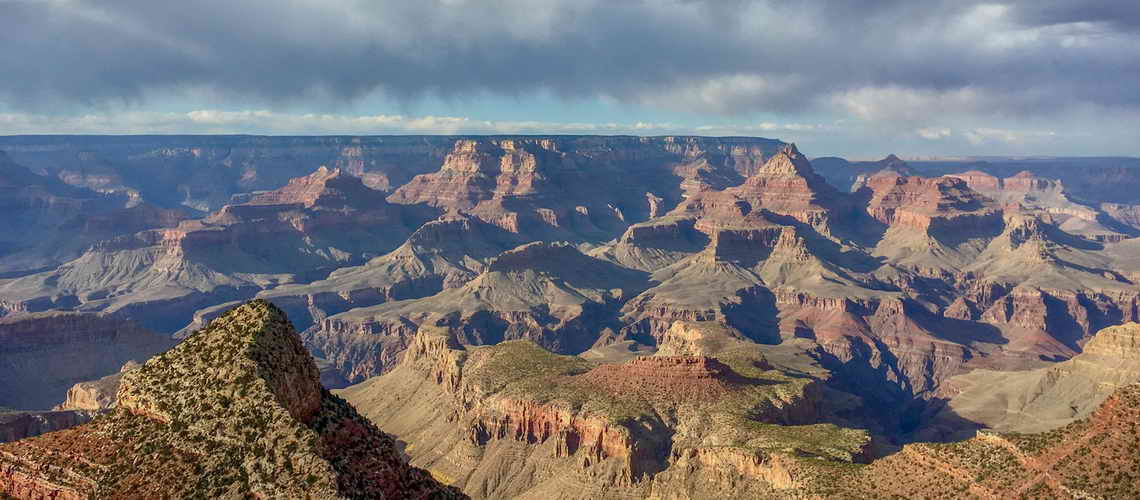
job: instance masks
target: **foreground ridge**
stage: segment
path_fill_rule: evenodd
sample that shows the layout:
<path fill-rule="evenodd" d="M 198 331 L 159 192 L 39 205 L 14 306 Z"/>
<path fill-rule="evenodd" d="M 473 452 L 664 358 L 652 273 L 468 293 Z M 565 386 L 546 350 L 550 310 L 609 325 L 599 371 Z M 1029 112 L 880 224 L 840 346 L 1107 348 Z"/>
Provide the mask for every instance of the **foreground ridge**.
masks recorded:
<path fill-rule="evenodd" d="M 0 492 L 18 498 L 246 497 L 250 495 L 267 498 L 450 498 L 462 495 L 436 482 L 424 471 L 409 467 L 400 457 L 394 441 L 356 413 L 351 406 L 320 387 L 318 369 L 283 312 L 267 301 L 255 300 L 232 309 L 177 346 L 122 376 L 117 409 L 89 424 L 0 447 Z"/>
<path fill-rule="evenodd" d="M 896 454 L 872 464 L 856 475 L 836 478 L 837 490 L 844 496 L 868 498 L 900 497 L 955 498 L 1133 498 L 1140 489 L 1140 477 L 1136 457 L 1140 442 L 1140 383 L 1119 388 L 1089 417 L 1051 431 L 1031 434 L 983 432 L 973 439 L 953 444 L 909 444 Z"/>

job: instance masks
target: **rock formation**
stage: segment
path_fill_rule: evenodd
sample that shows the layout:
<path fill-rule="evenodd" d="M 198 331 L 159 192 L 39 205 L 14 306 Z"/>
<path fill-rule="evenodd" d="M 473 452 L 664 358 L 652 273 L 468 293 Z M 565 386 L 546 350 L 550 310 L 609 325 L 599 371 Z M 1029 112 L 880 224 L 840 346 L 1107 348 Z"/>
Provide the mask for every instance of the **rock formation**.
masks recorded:
<path fill-rule="evenodd" d="M 697 186 L 727 187 L 736 178 L 750 174 L 780 143 L 765 140 L 666 138 L 599 139 L 495 138 L 458 140 L 438 172 L 419 176 L 393 193 L 389 200 L 399 203 L 419 202 L 453 210 L 463 210 L 510 232 L 553 238 L 575 238 L 606 239 L 620 234 L 632 223 L 663 213 L 662 203 L 676 203 L 681 190 L 690 190 Z M 679 186 L 660 181 L 672 176 L 683 178 Z"/>
<path fill-rule="evenodd" d="M 60 312 L 16 314 L 0 318 L 0 381 L 0 407 L 30 410 L 46 410 L 63 402 L 72 384 L 93 380 L 119 372 L 121 367 L 129 361 L 143 361 L 173 345 L 171 341 L 132 322 L 104 315 Z"/>
<path fill-rule="evenodd" d="M 932 427 L 953 427 L 937 420 L 966 419 L 983 427 L 1003 432 L 1042 432 L 1061 427 L 1078 419 L 1086 418 L 1113 393 L 1124 386 L 1140 382 L 1140 323 L 1128 324 L 1102 329 L 1085 345 L 1081 354 L 1053 366 L 1034 370 L 1005 372 L 981 369 L 949 379 L 943 392 L 950 399 L 941 416 L 934 416 Z"/>
<path fill-rule="evenodd" d="M 393 249 L 430 214 L 413 207 L 394 206 L 384 201 L 383 194 L 365 187 L 359 179 L 323 167 L 307 177 L 296 179 L 279 190 L 260 194 L 245 203 L 225 206 L 204 218 L 183 221 L 174 228 L 145 231 L 100 242 L 76 259 L 57 268 L 0 284 L 0 299 L 18 309 L 33 310 L 64 307 L 107 312 L 128 311 L 152 328 L 172 331 L 186 324 L 195 309 L 252 294 L 260 288 L 325 275 L 335 267 L 357 263 Z M 146 304 L 145 311 L 137 311 L 139 304 Z"/>
<path fill-rule="evenodd" d="M 121 380 L 124 373 L 142 366 L 137 362 L 131 361 L 123 365 L 119 372 L 105 376 L 97 380 L 77 383 L 68 390 L 66 398 L 62 404 L 55 406 L 55 410 L 79 410 L 97 412 L 113 408 L 117 402 L 117 395 Z"/>
<path fill-rule="evenodd" d="M 597 325 L 616 321 L 618 303 L 646 287 L 646 274 L 586 256 L 569 245 L 535 242 L 501 253 L 475 278 L 464 284 L 421 299 L 389 302 L 332 316 L 305 332 L 305 342 L 314 352 L 337 365 L 349 381 L 359 382 L 393 367 L 420 324 L 450 325 L 460 332 L 463 344 L 481 345 L 522 338 L 530 339 L 556 352 L 579 353 L 590 348 L 599 338 Z"/>
<path fill-rule="evenodd" d="M 1140 415 L 1140 385 L 1133 384 L 1118 389 L 1087 418 L 1048 432 L 1029 434 L 1003 434 L 987 432 L 966 441 L 950 444 L 911 444 L 892 456 L 855 470 L 817 470 L 817 477 L 827 478 L 819 487 L 823 495 L 834 498 L 877 498 L 892 497 L 961 498 L 965 496 L 979 498 L 1124 498 L 1133 496 L 1140 487 L 1140 473 L 1136 469 L 1136 450 L 1140 445 L 1140 432 L 1135 424 Z"/>
<path fill-rule="evenodd" d="M 375 306 L 390 301 L 420 298 L 436 294 L 446 289 L 456 288 L 475 278 L 496 255 L 517 245 L 518 239 L 498 228 L 467 215 L 449 214 L 421 226 L 399 247 L 387 254 L 373 259 L 363 265 L 338 269 L 325 279 L 302 285 L 286 285 L 261 293 L 260 297 L 271 300 L 288 312 L 298 328 L 305 329 L 331 316 L 355 308 Z"/>
<path fill-rule="evenodd" d="M 89 191 L 68 186 L 59 180 L 35 174 L 0 151 L 0 208 L 5 215 L 0 221 L 0 276 L 19 276 L 54 267 L 79 256 L 89 246 L 98 241 L 152 228 L 173 226 L 187 216 L 180 211 L 164 209 L 127 197 Z"/>
<path fill-rule="evenodd" d="M 258 301 L 236 307 L 173 349 L 124 374 L 118 395 L 118 406 L 112 413 L 89 424 L 0 447 L 1 492 L 17 498 L 68 497 L 204 496 L 234 498 L 247 496 L 336 498 L 359 497 L 458 497 L 459 493 L 437 484 L 426 472 L 407 466 L 392 439 L 358 415 L 350 405 L 320 388 L 316 366 L 282 312 L 270 304 Z"/>
<path fill-rule="evenodd" d="M 709 222 L 708 227 L 732 226 L 752 214 L 772 213 L 815 228 L 827 234 L 831 231 L 831 223 L 846 216 L 846 198 L 832 187 L 812 169 L 806 158 L 792 145 L 788 145 L 774 155 L 740 185 L 722 190 L 707 190 L 689 197 L 672 212 L 677 215 L 697 216 Z"/>
<path fill-rule="evenodd" d="M 821 415 L 819 386 L 811 378 L 795 378 L 771 367 L 753 344 L 715 352 L 715 358 L 695 356 L 640 357 L 625 363 L 595 365 L 576 357 L 555 355 L 526 340 L 504 342 L 494 346 L 463 348 L 454 333 L 445 328 L 425 327 L 419 330 L 398 369 L 341 392 L 346 398 L 407 443 L 413 464 L 429 468 L 436 477 L 446 477 L 475 499 L 539 495 L 559 497 L 588 495 L 598 498 L 707 496 L 714 493 L 772 496 L 798 487 L 800 478 L 791 472 L 802 458 L 848 463 L 862 458 L 867 439 L 864 433 L 815 422 Z"/>
<path fill-rule="evenodd" d="M 96 416 L 97 412 L 85 410 L 54 410 L 52 411 L 0 411 L 0 443 L 6 443 L 74 427 L 89 422 Z"/>

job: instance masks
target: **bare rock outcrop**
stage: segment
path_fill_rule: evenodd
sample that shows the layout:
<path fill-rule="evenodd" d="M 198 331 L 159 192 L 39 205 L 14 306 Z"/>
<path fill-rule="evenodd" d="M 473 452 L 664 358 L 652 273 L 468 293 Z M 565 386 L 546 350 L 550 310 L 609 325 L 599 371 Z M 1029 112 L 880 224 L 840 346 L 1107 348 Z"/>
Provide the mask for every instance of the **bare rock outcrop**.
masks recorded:
<path fill-rule="evenodd" d="M 130 361 L 121 368 L 119 373 L 108 375 L 97 380 L 77 383 L 68 390 L 66 399 L 54 409 L 58 410 L 80 410 L 96 412 L 113 408 L 117 402 L 117 394 L 123 373 L 141 366 L 138 362 Z"/>
<path fill-rule="evenodd" d="M 389 200 L 398 203 L 423 203 L 453 210 L 463 210 L 511 232 L 562 238 L 593 238 L 608 239 L 619 235 L 630 225 L 662 214 L 679 200 L 680 191 L 699 190 L 707 187 L 723 188 L 752 173 L 782 144 L 774 141 L 741 138 L 723 139 L 680 137 L 646 138 L 533 138 L 458 139 L 438 172 L 419 176 L 393 193 Z M 680 177 L 680 185 L 665 180 Z"/>
<path fill-rule="evenodd" d="M 719 226 L 740 226 L 753 212 L 758 216 L 766 212 L 785 217 L 814 228 L 825 234 L 831 234 L 831 223 L 848 216 L 848 201 L 846 196 L 833 188 L 811 168 L 810 162 L 792 145 L 788 145 L 770 158 L 740 185 L 720 190 L 707 190 L 691 195 L 674 210 L 672 214 L 702 217 Z"/>
<path fill-rule="evenodd" d="M 965 181 L 949 177 L 941 178 L 905 177 L 892 173 L 876 174 L 867 181 L 866 188 L 872 193 L 866 210 L 871 217 L 888 226 L 896 225 L 919 231 L 962 239 L 985 230 L 989 227 L 1000 226 L 1000 214 L 995 204 L 970 188 Z"/>

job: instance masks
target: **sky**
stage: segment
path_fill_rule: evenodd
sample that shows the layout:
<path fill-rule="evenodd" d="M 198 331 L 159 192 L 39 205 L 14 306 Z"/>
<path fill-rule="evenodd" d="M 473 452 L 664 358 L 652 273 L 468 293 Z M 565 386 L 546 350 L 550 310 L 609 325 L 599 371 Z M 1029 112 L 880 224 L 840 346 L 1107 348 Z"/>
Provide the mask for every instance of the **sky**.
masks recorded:
<path fill-rule="evenodd" d="M 795 141 L 807 154 L 870 158 L 896 153 L 910 158 L 968 155 L 1140 156 L 1140 1 L 1123 0 L 637 0 L 0 0 L 0 134 L 248 133 L 253 134 L 525 134 L 748 135 Z"/>

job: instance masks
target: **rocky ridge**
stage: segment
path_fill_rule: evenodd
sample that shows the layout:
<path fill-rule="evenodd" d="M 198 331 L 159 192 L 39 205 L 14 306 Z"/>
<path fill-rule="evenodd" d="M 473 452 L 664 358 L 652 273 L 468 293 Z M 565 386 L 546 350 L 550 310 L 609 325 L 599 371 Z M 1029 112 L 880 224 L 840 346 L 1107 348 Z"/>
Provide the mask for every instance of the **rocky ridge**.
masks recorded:
<path fill-rule="evenodd" d="M 884 407 L 914 404 L 917 412 L 948 378 L 976 367 L 1025 368 L 1043 365 L 1042 358 L 1071 357 L 1097 329 L 1135 316 L 1137 291 L 1127 267 L 1104 243 L 1065 231 L 1059 214 L 1020 200 L 1038 200 L 1028 195 L 993 199 L 970 187 L 986 185 L 958 177 L 922 178 L 898 159 L 889 159 L 852 194 L 842 194 L 826 185 L 799 151 L 788 145 L 740 175 L 737 186 L 713 182 L 689 183 L 677 208 L 650 220 L 629 225 L 618 239 L 587 250 L 587 254 L 618 266 L 650 273 L 636 293 L 610 297 L 602 313 L 568 321 L 564 311 L 550 314 L 564 323 L 555 329 L 531 307 L 520 317 L 518 302 L 486 301 L 487 296 L 510 296 L 521 282 L 534 289 L 545 287 L 519 273 L 509 280 L 475 280 L 450 292 L 331 315 L 305 334 L 321 356 L 346 347 L 352 354 L 335 363 L 352 378 L 391 369 L 416 329 L 435 313 L 448 318 L 442 323 L 459 330 L 462 343 L 494 343 L 500 329 L 511 332 L 501 338 L 531 338 L 560 353 L 575 354 L 609 345 L 629 346 L 634 352 L 658 344 L 675 321 L 714 321 L 741 332 L 751 341 L 774 344 L 801 337 L 816 342 L 816 356 L 848 381 L 846 386 Z M 1007 188 L 1036 193 L 1051 189 L 1050 183 L 1019 176 Z M 455 313 L 461 290 L 473 298 L 478 287 L 479 314 Z M 584 336 L 575 325 L 593 323 L 593 331 Z M 362 372 L 353 367 L 360 359 L 373 359 Z M 905 412 L 891 411 L 888 418 L 897 418 Z"/>
<path fill-rule="evenodd" d="M 187 215 L 181 211 L 164 209 L 127 196 L 111 195 L 72 187 L 57 179 L 39 175 L 13 160 L 0 149 L 0 207 L 6 215 L 0 223 L 0 276 L 19 276 L 54 267 L 79 256 L 91 245 L 103 240 L 151 228 L 174 226 Z"/>
<path fill-rule="evenodd" d="M 227 252 L 166 254 L 161 246 L 128 238 L 99 243 L 99 250 L 27 288 L 3 281 L 5 311 L 84 307 L 132 317 L 167 332 L 183 327 L 199 307 L 187 334 L 254 293 L 278 302 L 306 330 L 305 341 L 337 371 L 355 381 L 394 368 L 419 327 L 437 325 L 453 329 L 460 343 L 476 345 L 526 337 L 563 354 L 600 353 L 600 359 L 624 360 L 667 348 L 675 322 L 711 322 L 754 343 L 801 346 L 832 373 L 828 385 L 864 396 L 866 407 L 880 407 L 887 434 L 905 437 L 946 396 L 946 381 L 966 371 L 1040 368 L 1079 354 L 1101 328 L 1136 319 L 1140 260 L 1127 221 L 1131 208 L 1127 162 L 1108 168 L 1094 160 L 937 162 L 885 160 L 846 164 L 842 189 L 832 189 L 818 177 L 836 178 L 832 159 L 813 160 L 777 141 L 743 138 L 472 137 L 443 139 L 370 138 L 268 139 L 227 152 L 209 145 L 186 147 L 173 138 L 169 149 L 140 151 L 121 145 L 156 177 L 149 186 L 134 185 L 128 163 L 106 149 L 76 153 L 74 161 L 21 146 L 11 154 L 36 171 L 115 196 L 135 190 L 143 200 L 174 199 L 194 205 L 227 193 L 208 218 L 219 227 L 275 226 L 268 221 L 280 216 L 311 231 L 356 225 L 351 212 L 367 204 L 419 217 L 419 204 L 437 205 L 375 254 L 339 255 L 317 240 L 283 238 L 269 231 L 274 248 L 238 246 L 240 260 L 230 244 L 202 243 Z M 500 253 L 537 239 L 550 248 L 565 239 L 578 254 L 539 246 L 503 261 L 508 267 L 490 270 Z M 274 268 L 270 256 L 300 249 L 296 264 Z M 162 176 L 174 164 L 188 174 L 173 185 Z M 579 268 L 553 269 L 543 259 L 588 263 Z M 132 281 L 141 268 L 162 270 Z M 280 187 L 323 164 L 328 168 Z M 70 289 L 57 294 L 52 279 Z M 411 231 L 446 209 L 446 215 Z M 281 162 L 274 171 L 259 162 Z"/>
<path fill-rule="evenodd" d="M 948 444 L 909 444 L 898 453 L 856 470 L 819 471 L 829 483 L 820 491 L 824 496 L 839 498 L 899 497 L 1009 499 L 1016 498 L 1123 498 L 1133 496 L 1140 487 L 1140 474 L 1136 469 L 1136 450 L 1140 445 L 1140 434 L 1135 423 L 1140 416 L 1140 385 L 1133 384 L 1119 388 L 1088 417 L 1052 431 L 1030 434 L 986 432 L 966 441 Z"/>
<path fill-rule="evenodd" d="M 406 466 L 391 438 L 360 417 L 350 405 L 320 388 L 316 367 L 282 312 L 267 302 L 255 301 L 231 310 L 171 350 L 124 374 L 115 410 L 89 424 L 0 447 L 0 459 L 4 464 L 3 492 L 20 499 L 42 496 L 123 498 L 153 495 L 231 497 L 246 496 L 332 498 L 359 497 L 458 497 L 458 493 L 440 486 L 425 472 Z"/>

